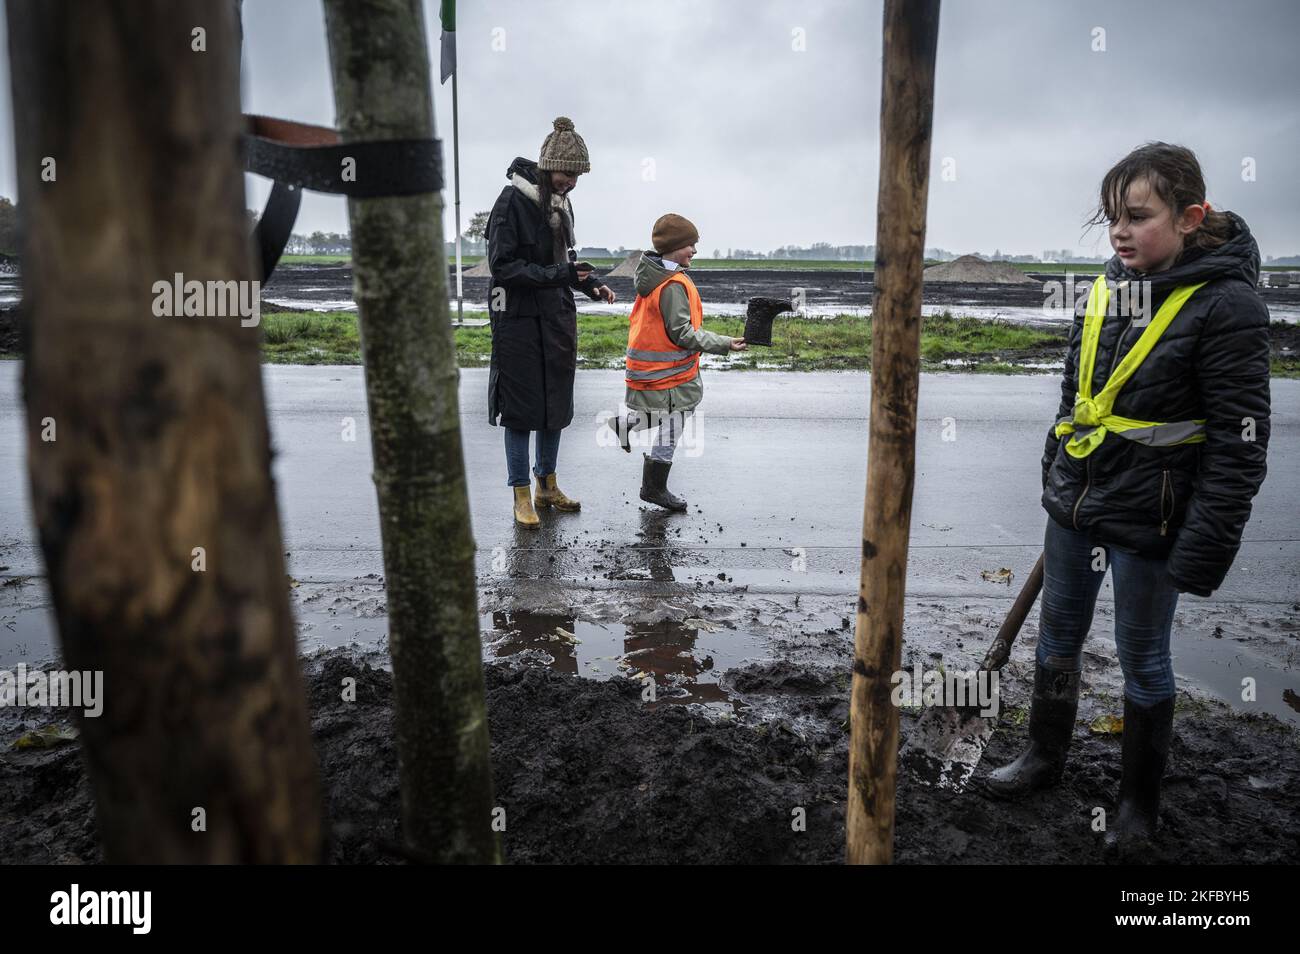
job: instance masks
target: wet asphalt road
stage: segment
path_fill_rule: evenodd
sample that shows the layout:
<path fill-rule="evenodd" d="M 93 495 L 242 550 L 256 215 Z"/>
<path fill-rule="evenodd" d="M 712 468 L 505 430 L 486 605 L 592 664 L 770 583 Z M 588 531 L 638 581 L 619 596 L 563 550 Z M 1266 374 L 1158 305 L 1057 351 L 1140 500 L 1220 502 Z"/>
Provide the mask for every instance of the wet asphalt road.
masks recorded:
<path fill-rule="evenodd" d="M 756 592 L 855 593 L 866 468 L 868 376 L 860 373 L 705 372 L 706 395 L 692 441 L 678 448 L 669 486 L 691 502 L 689 514 L 667 516 L 639 502 L 640 450 L 625 455 L 597 422 L 615 411 L 624 391 L 620 371 L 589 371 L 578 374 L 575 417 L 561 444 L 558 472 L 561 488 L 584 504 L 581 514 L 544 514 L 542 531 L 515 530 L 506 480 L 502 431 L 486 421 L 486 369 L 461 372 L 462 419 L 481 584 L 498 585 L 523 577 L 598 588 L 636 586 L 640 580 Z M 1060 390 L 1055 376 L 1003 377 L 955 374 L 922 376 L 908 596 L 987 596 L 999 591 L 979 573 L 1007 566 L 1021 580 L 1039 553 L 1045 516 L 1039 504 L 1041 447 Z M 361 368 L 265 366 L 278 489 L 291 572 L 298 580 L 342 580 L 383 573 Z M 1236 565 L 1214 599 L 1272 603 L 1283 616 L 1300 597 L 1300 526 L 1295 503 L 1300 493 L 1300 381 L 1275 380 L 1270 474 L 1258 499 Z M 0 362 L 0 563 L 3 576 L 41 573 L 28 514 L 17 362 Z M 356 419 L 355 441 L 343 440 L 344 418 Z"/>

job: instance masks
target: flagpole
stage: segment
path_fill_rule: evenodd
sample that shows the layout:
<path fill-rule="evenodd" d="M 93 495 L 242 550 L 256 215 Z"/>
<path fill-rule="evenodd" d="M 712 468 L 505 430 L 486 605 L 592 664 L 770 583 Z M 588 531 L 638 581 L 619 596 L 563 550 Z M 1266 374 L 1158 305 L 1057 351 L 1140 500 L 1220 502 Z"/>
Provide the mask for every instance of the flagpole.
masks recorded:
<path fill-rule="evenodd" d="M 456 236 L 455 241 L 457 308 L 458 313 L 457 324 L 463 324 L 463 294 L 462 271 L 460 179 L 459 172 L 458 109 L 458 70 L 452 74 L 453 112 L 453 150 L 455 221 Z M 453 46 L 455 42 L 453 34 Z"/>
<path fill-rule="evenodd" d="M 442 84 L 450 76 L 452 80 L 453 145 L 456 289 L 457 305 L 457 325 L 463 325 L 463 297 L 460 187 L 458 119 L 458 71 L 456 61 L 455 16 L 455 0 L 442 0 L 440 11 L 442 31 L 440 42 L 440 75 Z"/>

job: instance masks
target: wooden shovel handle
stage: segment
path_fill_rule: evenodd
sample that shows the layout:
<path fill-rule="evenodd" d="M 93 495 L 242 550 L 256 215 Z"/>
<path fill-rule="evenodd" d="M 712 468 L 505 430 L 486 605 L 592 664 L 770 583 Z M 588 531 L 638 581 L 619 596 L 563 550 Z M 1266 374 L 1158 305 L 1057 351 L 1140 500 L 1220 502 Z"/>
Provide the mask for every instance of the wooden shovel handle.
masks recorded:
<path fill-rule="evenodd" d="M 1030 574 L 1013 604 L 983 662 L 981 668 L 987 671 L 1000 670 L 1009 657 L 1012 646 L 1030 610 L 1036 601 L 1042 588 L 1044 569 L 1044 557 L 1040 554 Z"/>

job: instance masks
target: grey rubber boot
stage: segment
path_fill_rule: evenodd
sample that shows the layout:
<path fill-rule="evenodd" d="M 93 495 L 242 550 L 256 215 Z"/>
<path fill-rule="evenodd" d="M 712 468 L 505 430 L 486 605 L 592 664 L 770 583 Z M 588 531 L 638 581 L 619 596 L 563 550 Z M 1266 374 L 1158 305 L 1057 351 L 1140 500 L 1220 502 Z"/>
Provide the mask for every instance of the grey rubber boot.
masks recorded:
<path fill-rule="evenodd" d="M 1149 707 L 1140 706 L 1125 696 L 1124 701 L 1124 720 L 1122 744 L 1122 773 L 1117 814 L 1113 825 L 1108 825 L 1105 840 L 1107 847 L 1120 848 L 1151 839 L 1156 830 L 1161 786 L 1171 740 L 1174 705 L 1173 697 Z"/>
<path fill-rule="evenodd" d="M 667 491 L 666 483 L 672 462 L 658 460 L 648 455 L 643 454 L 643 475 L 640 499 L 672 511 L 684 512 L 687 508 L 687 501 Z"/>
<path fill-rule="evenodd" d="M 1029 718 L 1029 745 L 1014 761 L 991 772 L 986 779 L 987 790 L 997 797 L 1014 798 L 1034 790 L 1057 784 L 1061 779 L 1077 713 L 1081 672 L 1053 669 L 1036 663 L 1034 685 Z"/>

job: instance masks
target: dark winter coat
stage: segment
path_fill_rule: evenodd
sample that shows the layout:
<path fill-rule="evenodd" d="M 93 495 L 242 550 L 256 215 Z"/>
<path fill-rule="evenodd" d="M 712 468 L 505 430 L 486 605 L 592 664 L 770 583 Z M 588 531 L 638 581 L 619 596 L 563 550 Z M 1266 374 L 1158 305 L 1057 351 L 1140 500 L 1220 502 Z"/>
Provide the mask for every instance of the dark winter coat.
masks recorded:
<path fill-rule="evenodd" d="M 565 428 L 573 418 L 573 390 L 577 353 L 576 309 L 571 288 L 579 288 L 593 298 L 597 297 L 594 277 L 579 285 L 572 253 L 558 258 L 552 230 L 538 203 L 510 184 L 501 193 L 490 214 L 487 231 L 489 265 L 492 277 L 489 293 L 489 315 L 492 331 L 492 349 L 489 376 L 489 422 L 512 428 L 536 430 Z M 536 186 L 540 174 L 534 161 L 517 157 L 507 171 L 507 177 L 517 173 Z"/>
<path fill-rule="evenodd" d="M 1168 572 L 1179 590 L 1207 597 L 1220 586 L 1236 555 L 1253 499 L 1265 477 L 1270 408 L 1269 312 L 1257 292 L 1260 252 L 1244 220 L 1227 212 L 1236 229 L 1232 238 L 1213 250 L 1189 249 L 1169 270 L 1144 276 L 1127 268 L 1116 255 L 1106 266 L 1106 276 L 1115 281 L 1148 279 L 1152 282 L 1151 315 L 1177 285 L 1209 281 L 1192 295 L 1116 399 L 1113 414 L 1157 423 L 1205 418 L 1206 442 L 1168 447 L 1149 447 L 1112 433 L 1086 458 L 1071 457 L 1049 428 L 1043 461 L 1043 507 L 1059 525 L 1088 532 L 1096 542 L 1153 557 L 1168 557 Z M 1126 317 L 1108 317 L 1102 324 L 1092 387 L 1095 395 L 1143 332 Z M 1057 419 L 1071 415 L 1074 406 L 1083 318 L 1078 316 L 1071 331 Z"/>

